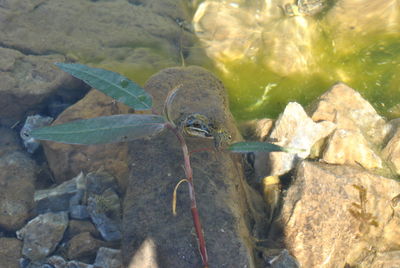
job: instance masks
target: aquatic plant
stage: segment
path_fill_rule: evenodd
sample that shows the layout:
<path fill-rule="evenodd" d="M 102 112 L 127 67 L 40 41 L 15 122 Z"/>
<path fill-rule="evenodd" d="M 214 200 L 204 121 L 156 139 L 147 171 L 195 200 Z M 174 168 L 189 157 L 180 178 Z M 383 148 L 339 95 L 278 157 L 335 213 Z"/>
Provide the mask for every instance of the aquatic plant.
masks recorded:
<path fill-rule="evenodd" d="M 197 208 L 193 179 L 193 173 L 190 161 L 190 154 L 184 136 L 184 127 L 175 124 L 170 117 L 170 111 L 174 98 L 178 91 L 179 87 L 172 90 L 168 95 L 165 101 L 163 115 L 156 114 L 152 106 L 152 96 L 137 84 L 117 73 L 80 64 L 66 63 L 55 63 L 59 68 L 118 101 L 123 103 L 133 108 L 137 111 L 148 111 L 148 114 L 122 114 L 78 120 L 62 124 L 35 129 L 26 134 L 37 140 L 47 140 L 71 144 L 91 145 L 129 141 L 159 134 L 165 129 L 171 130 L 176 136 L 180 143 L 182 150 L 184 162 L 184 170 L 186 178 L 180 181 L 174 189 L 173 209 L 175 213 L 176 188 L 183 182 L 187 182 L 189 186 L 190 206 L 203 266 L 208 268 L 208 259 L 205 241 Z M 257 151 L 283 151 L 287 152 L 295 150 L 268 143 L 240 142 L 228 146 L 229 151 L 243 153 Z M 209 133 L 215 140 L 220 139 L 220 131 L 215 134 Z M 199 131 L 207 131 L 207 125 Z"/>

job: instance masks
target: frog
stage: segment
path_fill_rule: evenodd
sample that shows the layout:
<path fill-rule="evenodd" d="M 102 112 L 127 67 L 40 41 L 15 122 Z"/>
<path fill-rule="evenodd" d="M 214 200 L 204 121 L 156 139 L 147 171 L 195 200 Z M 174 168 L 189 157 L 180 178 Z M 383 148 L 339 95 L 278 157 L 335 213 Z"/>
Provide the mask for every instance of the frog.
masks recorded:
<path fill-rule="evenodd" d="M 224 145 L 229 143 L 232 138 L 231 136 L 224 128 L 218 127 L 216 125 L 211 119 L 204 115 L 199 113 L 193 113 L 182 117 L 180 121 L 179 126 L 181 130 L 184 134 L 189 136 L 210 139 L 214 139 L 214 145 L 217 150 L 221 149 Z"/>

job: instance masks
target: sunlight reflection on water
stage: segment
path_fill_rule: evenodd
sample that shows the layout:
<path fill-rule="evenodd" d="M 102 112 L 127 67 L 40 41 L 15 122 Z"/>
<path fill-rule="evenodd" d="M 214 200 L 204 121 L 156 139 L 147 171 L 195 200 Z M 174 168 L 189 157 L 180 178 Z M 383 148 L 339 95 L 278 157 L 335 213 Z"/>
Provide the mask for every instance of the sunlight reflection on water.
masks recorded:
<path fill-rule="evenodd" d="M 388 72 L 400 71 L 400 51 L 392 48 L 400 43 L 400 20 L 399 16 L 400 0 L 301 0 L 297 1 L 281 0 L 254 1 L 205 1 L 199 5 L 193 20 L 195 31 L 208 55 L 214 62 L 220 77 L 229 89 L 234 114 L 239 119 L 276 115 L 281 108 L 289 101 L 296 100 L 304 105 L 327 89 L 333 83 L 340 80 L 361 91 L 373 104 L 387 107 L 395 105 L 400 99 L 397 75 L 388 76 Z M 324 9 L 313 17 L 298 11 L 301 3 L 325 4 Z M 388 55 L 379 55 L 372 59 L 371 54 L 378 55 L 377 50 L 389 51 L 392 47 L 387 62 L 381 60 Z M 272 88 L 268 87 L 272 84 L 277 85 Z M 266 88 L 270 89 L 266 97 Z M 242 111 L 252 111 L 245 114 Z M 264 102 L 261 106 L 260 100 Z"/>

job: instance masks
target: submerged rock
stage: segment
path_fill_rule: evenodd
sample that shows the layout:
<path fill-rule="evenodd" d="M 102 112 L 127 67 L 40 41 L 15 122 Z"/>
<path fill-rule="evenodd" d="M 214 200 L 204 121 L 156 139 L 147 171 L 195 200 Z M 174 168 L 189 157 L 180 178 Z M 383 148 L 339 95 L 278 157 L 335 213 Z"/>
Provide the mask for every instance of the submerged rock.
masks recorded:
<path fill-rule="evenodd" d="M 30 136 L 30 132 L 35 129 L 38 128 L 50 125 L 54 118 L 45 116 L 38 115 L 34 115 L 32 116 L 28 116 L 20 132 L 20 135 L 23 141 L 23 143 L 26 149 L 29 153 L 33 153 L 39 148 L 40 144 L 40 142 L 36 140 L 32 137 Z"/>
<path fill-rule="evenodd" d="M 50 255 L 55 249 L 61 240 L 68 225 L 68 216 L 67 212 L 61 212 L 57 213 L 48 213 L 40 215 L 28 222 L 26 226 L 17 232 L 17 237 L 23 241 L 22 254 L 26 257 L 33 261 L 41 260 Z"/>
<path fill-rule="evenodd" d="M 102 247 L 98 249 L 97 255 L 94 264 L 93 263 L 94 267 L 109 268 L 122 268 L 122 259 L 121 250 L 114 249 Z"/>
<path fill-rule="evenodd" d="M 106 246 L 105 242 L 99 240 L 92 237 L 89 232 L 85 232 L 77 235 L 72 238 L 67 244 L 67 250 L 66 254 L 69 260 L 78 260 L 88 262 L 92 262 L 95 258 L 97 250 L 101 247 Z"/>
<path fill-rule="evenodd" d="M 19 259 L 21 258 L 22 242 L 14 238 L 9 238 L 1 237 L 0 240 L 0 267 L 9 268 L 20 268 L 19 263 Z"/>
<path fill-rule="evenodd" d="M 71 206 L 71 198 L 76 197 L 80 200 L 76 200 L 77 203 L 83 203 L 83 197 L 80 191 L 85 191 L 86 183 L 84 174 L 80 173 L 79 175 L 74 178 L 63 183 L 54 188 L 36 191 L 34 199 L 36 204 L 37 211 L 39 214 L 48 212 L 52 212 L 69 211 Z"/>
<path fill-rule="evenodd" d="M 51 142 L 46 142 L 43 144 L 45 154 L 56 181 L 61 183 L 82 172 L 87 173 L 97 170 L 102 167 L 107 171 L 116 176 L 118 183 L 122 189 L 126 189 L 126 178 L 128 173 L 127 158 L 127 154 L 128 148 L 126 143 L 109 144 L 85 146 L 86 145 L 74 145 Z M 92 90 L 81 100 L 66 110 L 57 118 L 53 124 L 59 124 L 78 119 L 89 118 L 110 115 L 118 113 L 128 113 L 131 109 L 120 102 L 114 105 L 113 99 L 96 90 Z"/>
<path fill-rule="evenodd" d="M 0 158 L 0 226 L 6 230 L 10 231 L 14 231 L 22 228 L 26 221 L 32 216 L 34 207 L 33 196 L 34 198 L 34 184 L 37 172 L 37 167 L 33 160 L 28 157 L 26 153 L 16 151 L 8 154 L 2 155 Z"/>
<path fill-rule="evenodd" d="M 196 239 L 191 232 L 193 224 L 189 207 L 190 202 L 186 187 L 181 187 L 177 194 L 177 208 L 178 216 L 174 217 L 171 211 L 172 193 L 177 182 L 185 176 L 182 167 L 182 151 L 176 138 L 172 132 L 165 132 L 155 138 L 130 142 L 131 179 L 124 201 L 122 245 L 122 253 L 125 266 L 136 267 L 201 267 L 201 260 Z M 248 195 L 249 187 L 244 180 L 241 164 L 236 155 L 231 155 L 223 151 L 203 151 L 191 154 L 191 158 L 198 206 L 210 261 L 210 267 L 254 267 L 254 263 L 251 233 L 257 234 L 263 230 L 254 217 L 264 218 L 262 208 L 260 214 L 253 213 L 256 204 L 263 207 L 262 197 L 255 191 Z M 154 108 L 161 111 L 168 92 L 177 86 L 181 85 L 172 104 L 171 116 L 172 120 L 193 113 L 201 114 L 216 121 L 216 126 L 224 129 L 230 133 L 233 141 L 241 140 L 229 110 L 227 96 L 220 81 L 204 69 L 196 67 L 166 69 L 153 76 L 146 84 L 145 88 L 154 96 Z M 215 147 L 212 140 L 187 136 L 186 140 L 190 151 Z"/>
<path fill-rule="evenodd" d="M 122 239 L 121 230 L 121 211 L 122 211 L 119 197 L 112 189 L 108 189 L 99 195 L 91 193 L 88 198 L 88 212 L 94 224 L 101 235 L 106 241 L 116 241 Z"/>

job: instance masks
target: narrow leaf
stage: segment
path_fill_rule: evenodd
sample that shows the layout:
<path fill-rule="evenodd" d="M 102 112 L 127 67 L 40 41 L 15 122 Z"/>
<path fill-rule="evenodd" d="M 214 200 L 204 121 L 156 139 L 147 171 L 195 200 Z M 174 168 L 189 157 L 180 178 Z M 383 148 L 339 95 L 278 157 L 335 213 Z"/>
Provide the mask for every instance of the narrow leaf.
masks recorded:
<path fill-rule="evenodd" d="M 236 142 L 238 143 L 231 144 L 228 149 L 233 152 L 239 153 L 260 152 L 283 152 L 298 153 L 306 151 L 303 149 L 299 149 L 287 147 L 284 147 L 270 143 L 264 142 Z"/>
<path fill-rule="evenodd" d="M 34 139 L 43 140 L 48 140 L 71 144 L 81 144 L 86 145 L 112 143 L 132 140 L 148 136 L 157 134 L 163 130 L 166 124 L 164 117 L 155 115 L 131 114 L 121 114 L 119 115 L 105 116 L 89 119 L 78 120 L 62 124 L 32 130 L 30 134 Z"/>
<path fill-rule="evenodd" d="M 127 78 L 117 73 L 99 68 L 93 68 L 82 64 L 64 63 L 55 63 L 59 68 L 77 78 L 82 80 L 89 85 L 99 90 L 109 96 L 137 110 L 148 110 L 152 108 L 152 97 L 142 88 L 138 85 Z"/>

